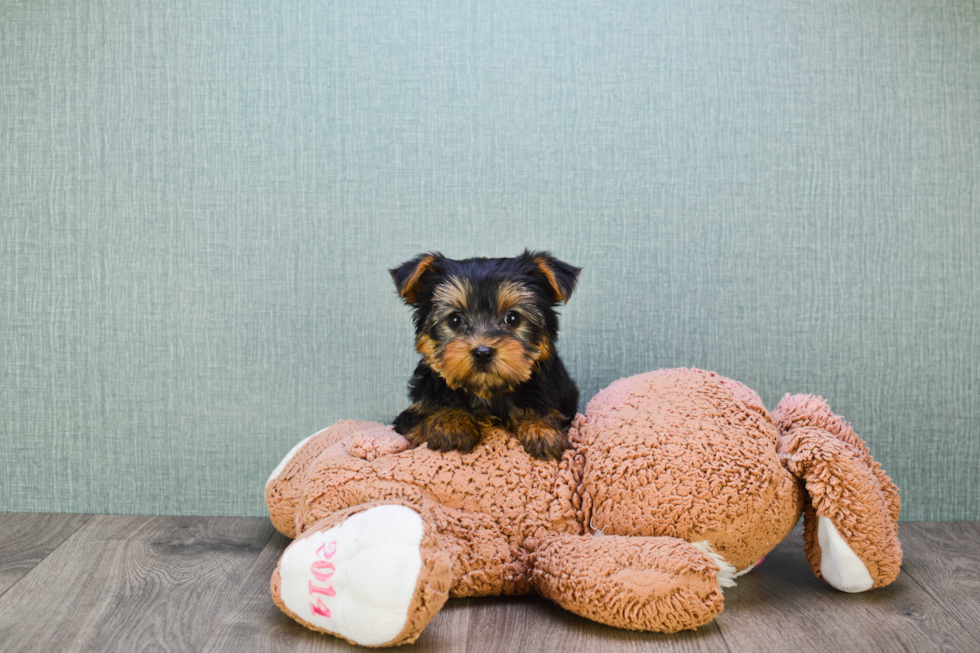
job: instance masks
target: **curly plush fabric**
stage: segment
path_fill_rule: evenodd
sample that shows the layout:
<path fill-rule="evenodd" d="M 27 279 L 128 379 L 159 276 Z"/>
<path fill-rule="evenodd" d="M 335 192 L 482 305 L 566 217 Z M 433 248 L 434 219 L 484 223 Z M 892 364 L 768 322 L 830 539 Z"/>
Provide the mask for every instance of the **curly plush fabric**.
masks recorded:
<path fill-rule="evenodd" d="M 284 535 L 291 538 L 296 537 L 295 518 L 303 473 L 317 456 L 328 447 L 345 439 L 362 433 L 380 425 L 360 420 L 342 420 L 329 428 L 319 431 L 300 443 L 296 448 L 287 455 L 270 477 L 266 486 L 266 502 L 273 526 Z"/>
<path fill-rule="evenodd" d="M 815 572 L 846 592 L 886 585 L 896 577 L 902 554 L 897 538 L 898 494 L 859 438 L 818 397 L 787 397 L 771 418 L 758 396 L 744 385 L 709 372 L 683 369 L 652 372 L 617 381 L 594 397 L 569 430 L 571 445 L 559 462 L 530 458 L 512 435 L 495 427 L 484 431 L 480 445 L 470 453 L 430 451 L 425 445 L 414 449 L 389 427 L 369 422 L 344 421 L 312 437 L 288 455 L 267 485 L 266 496 L 274 526 L 290 537 L 332 532 L 357 513 L 386 514 L 379 506 L 408 507 L 424 531 L 414 567 L 408 564 L 404 581 L 417 589 L 404 609 L 403 626 L 383 645 L 413 642 L 446 598 L 538 592 L 581 616 L 621 628 L 670 632 L 708 624 L 723 608 L 723 591 L 736 574 L 752 567 L 789 533 L 807 505 L 807 553 Z M 309 627 L 337 635 L 328 616 L 304 617 L 284 606 L 281 595 L 303 596 L 305 576 L 291 567 L 289 588 L 276 570 L 271 593 L 286 612 Z M 345 631 L 350 642 L 376 644 L 376 633 Z M 345 552 L 347 561 L 385 551 L 383 542 L 373 548 Z M 372 583 L 349 590 L 370 603 Z M 337 547 L 366 547 L 354 536 L 338 543 Z M 834 550 L 821 556 L 820 541 L 833 542 Z M 342 602 L 336 593 L 322 600 Z"/>
<path fill-rule="evenodd" d="M 669 370 L 644 374 L 617 381 L 594 397 L 587 406 L 585 424 L 580 427 L 588 454 L 584 482 L 592 501 L 592 526 L 608 535 L 666 535 L 690 541 L 706 540 L 739 570 L 749 567 L 784 538 L 798 520 L 803 498 L 796 478 L 782 465 L 775 447 L 779 435 L 754 392 L 743 386 L 712 373 L 687 370 Z"/>
<path fill-rule="evenodd" d="M 533 585 L 539 593 L 576 614 L 608 625 L 625 629 L 670 632 L 693 628 L 710 621 L 723 609 L 723 595 L 717 579 L 721 567 L 701 549 L 685 541 L 670 537 L 625 537 L 621 536 L 577 537 L 552 533 L 536 545 L 533 556 Z"/>
<path fill-rule="evenodd" d="M 349 507 L 374 502 L 404 502 L 417 508 L 436 524 L 454 564 L 454 582 L 450 594 L 457 597 L 530 592 L 525 541 L 549 532 L 583 533 L 583 527 L 577 516 L 574 491 L 563 483 L 572 477 L 565 470 L 574 466 L 575 450 L 568 451 L 559 463 L 530 458 L 515 439 L 501 429 L 490 429 L 483 436 L 483 444 L 471 453 L 448 452 L 435 455 L 424 446 L 369 461 L 353 455 L 344 446 L 324 449 L 304 478 L 295 514 L 296 532 L 300 533 L 321 520 Z M 386 438 L 404 442 L 402 437 L 390 432 Z M 376 434 L 380 425 L 369 426 Z"/>
<path fill-rule="evenodd" d="M 805 552 L 815 574 L 822 578 L 821 553 L 817 535 L 818 516 L 829 518 L 838 532 L 869 571 L 874 587 L 881 587 L 892 582 L 898 575 L 902 557 L 901 548 L 897 537 L 900 499 L 896 486 L 872 458 L 866 444 L 854 433 L 849 424 L 833 413 L 823 398 L 806 395 L 786 395 L 772 415 L 781 432 L 778 451 L 785 459 L 787 468 L 805 481 L 809 498 L 804 515 Z"/>

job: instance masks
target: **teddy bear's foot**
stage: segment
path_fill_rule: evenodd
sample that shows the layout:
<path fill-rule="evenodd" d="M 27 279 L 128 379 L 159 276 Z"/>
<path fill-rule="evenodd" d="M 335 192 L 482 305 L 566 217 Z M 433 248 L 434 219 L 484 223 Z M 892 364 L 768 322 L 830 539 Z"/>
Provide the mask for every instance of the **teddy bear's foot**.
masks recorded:
<path fill-rule="evenodd" d="M 553 533 L 536 543 L 532 557 L 532 582 L 539 593 L 576 614 L 614 627 L 667 633 L 696 628 L 712 621 L 722 611 L 724 598 L 721 587 L 733 585 L 734 568 L 714 553 L 706 543 L 692 544 L 681 539 L 668 537 L 582 536 Z"/>
<path fill-rule="evenodd" d="M 874 587 L 874 580 L 864 563 L 842 537 L 830 518 L 821 516 L 817 518 L 817 537 L 820 558 L 819 562 L 820 574 L 830 585 L 839 590 L 851 593 L 863 592 Z M 809 516 L 806 522 L 812 522 L 813 517 Z"/>
<path fill-rule="evenodd" d="M 833 413 L 823 399 L 808 395 L 786 395 L 772 415 L 779 432 L 778 451 L 789 471 L 804 480 L 809 497 L 804 513 L 805 551 L 814 573 L 842 592 L 859 592 L 887 585 L 898 576 L 903 554 L 897 537 L 900 502 L 896 486 L 872 458 L 864 442 L 854 433 L 849 424 Z"/>
<path fill-rule="evenodd" d="M 309 628 L 334 635 L 363 646 L 387 646 L 414 642 L 425 626 L 446 601 L 452 578 L 449 556 L 439 548 L 437 534 L 416 510 L 399 504 L 371 504 L 351 509 L 315 524 L 286 549 L 272 580 L 272 593 L 275 601 L 286 614 Z"/>

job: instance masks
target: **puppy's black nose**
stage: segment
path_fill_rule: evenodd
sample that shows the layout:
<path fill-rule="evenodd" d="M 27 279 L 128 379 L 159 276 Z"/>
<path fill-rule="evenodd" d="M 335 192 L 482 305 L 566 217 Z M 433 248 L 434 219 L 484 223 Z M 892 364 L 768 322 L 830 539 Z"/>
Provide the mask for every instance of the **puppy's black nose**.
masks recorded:
<path fill-rule="evenodd" d="M 480 345 L 473 349 L 471 353 L 474 359 L 477 363 L 484 364 L 488 363 L 493 358 L 494 350 L 484 345 Z"/>

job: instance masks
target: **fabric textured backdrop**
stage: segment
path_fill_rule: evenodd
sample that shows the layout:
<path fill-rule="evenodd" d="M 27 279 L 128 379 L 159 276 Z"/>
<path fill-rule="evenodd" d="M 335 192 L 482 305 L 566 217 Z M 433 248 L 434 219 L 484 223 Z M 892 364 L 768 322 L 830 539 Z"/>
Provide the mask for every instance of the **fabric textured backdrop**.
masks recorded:
<path fill-rule="evenodd" d="M 526 247 L 545 248 L 586 269 L 565 312 L 560 348 L 586 399 L 617 377 L 662 367 L 694 366 L 716 370 L 756 388 L 770 409 L 785 392 L 818 392 L 852 422 L 903 491 L 904 519 L 979 519 L 980 509 L 980 10 L 977 2 L 936 0 L 585 2 L 215 2 L 210 0 L 22 2 L 0 4 L 0 510 L 261 515 L 266 475 L 296 441 L 342 417 L 389 420 L 406 404 L 405 384 L 415 360 L 408 312 L 397 301 L 386 268 L 428 248 L 453 256 L 514 255 Z"/>

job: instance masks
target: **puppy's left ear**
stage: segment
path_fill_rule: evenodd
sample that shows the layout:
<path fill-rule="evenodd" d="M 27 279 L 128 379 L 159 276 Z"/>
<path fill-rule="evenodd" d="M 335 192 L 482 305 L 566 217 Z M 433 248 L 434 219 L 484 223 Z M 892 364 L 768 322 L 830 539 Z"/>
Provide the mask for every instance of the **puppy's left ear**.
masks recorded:
<path fill-rule="evenodd" d="M 424 287 L 425 277 L 436 270 L 438 263 L 444 259 L 439 252 L 421 254 L 395 268 L 390 269 L 389 272 L 395 284 L 400 297 L 408 304 L 414 304 L 420 291 Z"/>
<path fill-rule="evenodd" d="M 522 256 L 534 265 L 534 273 L 543 276 L 555 302 L 567 303 L 575 288 L 578 276 L 582 268 L 576 267 L 555 258 L 548 252 L 537 252 L 525 251 Z"/>

